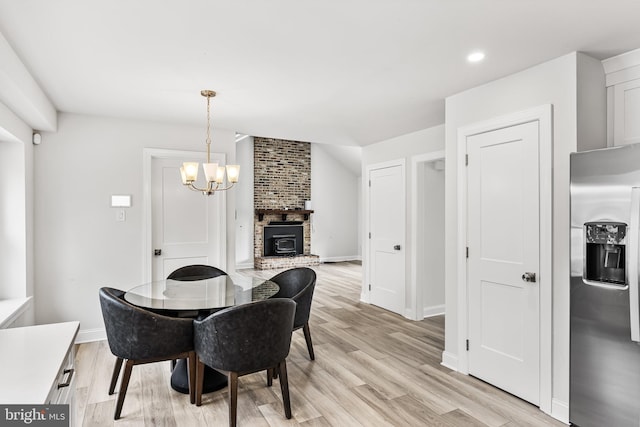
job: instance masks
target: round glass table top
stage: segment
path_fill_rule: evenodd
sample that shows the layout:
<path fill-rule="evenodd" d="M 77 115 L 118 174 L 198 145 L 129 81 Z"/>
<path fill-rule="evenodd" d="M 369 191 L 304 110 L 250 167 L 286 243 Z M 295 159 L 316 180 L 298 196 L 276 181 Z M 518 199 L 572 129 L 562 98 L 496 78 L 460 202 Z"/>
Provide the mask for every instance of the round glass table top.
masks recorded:
<path fill-rule="evenodd" d="M 182 281 L 169 279 L 148 283 L 134 287 L 126 292 L 124 297 L 126 301 L 137 306 L 154 309 L 183 310 L 198 310 L 223 308 L 266 299 L 276 294 L 279 290 L 279 286 L 274 282 L 268 280 L 251 277 L 222 275 L 214 278 L 194 281 Z"/>

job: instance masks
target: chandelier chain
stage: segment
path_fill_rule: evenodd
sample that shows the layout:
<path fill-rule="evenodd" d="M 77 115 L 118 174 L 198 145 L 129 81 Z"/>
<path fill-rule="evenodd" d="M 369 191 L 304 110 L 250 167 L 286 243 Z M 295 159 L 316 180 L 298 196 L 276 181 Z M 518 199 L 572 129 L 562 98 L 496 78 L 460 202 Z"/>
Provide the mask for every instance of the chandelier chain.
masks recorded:
<path fill-rule="evenodd" d="M 207 156 L 207 163 L 210 163 L 210 147 L 211 143 L 210 130 L 210 101 L 211 95 L 207 94 L 207 130 L 206 134 Z"/>

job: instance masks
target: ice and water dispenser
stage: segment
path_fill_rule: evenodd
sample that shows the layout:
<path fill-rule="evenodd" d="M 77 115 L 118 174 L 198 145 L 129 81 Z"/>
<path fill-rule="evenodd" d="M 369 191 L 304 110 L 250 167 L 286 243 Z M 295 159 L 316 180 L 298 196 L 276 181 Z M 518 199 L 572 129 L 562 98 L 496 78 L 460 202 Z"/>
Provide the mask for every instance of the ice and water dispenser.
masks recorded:
<path fill-rule="evenodd" d="M 625 254 L 627 225 L 623 223 L 613 222 L 591 222 L 584 224 L 585 251 L 583 279 L 587 283 L 614 285 L 625 286 L 626 271 Z"/>

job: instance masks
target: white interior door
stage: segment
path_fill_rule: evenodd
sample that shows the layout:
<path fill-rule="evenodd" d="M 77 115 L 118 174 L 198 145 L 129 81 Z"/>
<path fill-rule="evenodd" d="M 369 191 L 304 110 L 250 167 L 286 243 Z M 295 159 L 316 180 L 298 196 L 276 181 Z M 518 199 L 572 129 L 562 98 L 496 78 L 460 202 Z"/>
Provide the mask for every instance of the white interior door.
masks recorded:
<path fill-rule="evenodd" d="M 404 247 L 405 225 L 405 189 L 403 165 L 393 166 L 370 170 L 369 175 L 370 249 L 370 302 L 393 312 L 404 315 L 405 303 L 405 252 Z"/>
<path fill-rule="evenodd" d="M 151 165 L 152 244 L 154 253 L 161 252 L 153 256 L 152 267 L 152 280 L 164 280 L 174 269 L 191 264 L 208 264 L 226 270 L 225 248 L 226 244 L 225 191 L 207 197 L 199 192 L 192 191 L 181 184 L 179 169 L 184 160 L 201 161 L 205 159 L 204 154 L 198 156 L 190 156 L 188 160 L 180 156 L 173 158 L 152 158 Z M 203 172 L 199 171 L 198 186 L 203 186 Z M 219 154 L 211 160 L 224 163 L 224 158 Z"/>
<path fill-rule="evenodd" d="M 469 373 L 537 405 L 540 400 L 540 302 L 539 287 L 537 281 L 524 281 L 523 276 L 528 273 L 538 275 L 540 254 L 539 195 L 539 127 L 536 121 L 467 137 L 468 168 L 467 172 L 468 224 L 468 349 Z"/>

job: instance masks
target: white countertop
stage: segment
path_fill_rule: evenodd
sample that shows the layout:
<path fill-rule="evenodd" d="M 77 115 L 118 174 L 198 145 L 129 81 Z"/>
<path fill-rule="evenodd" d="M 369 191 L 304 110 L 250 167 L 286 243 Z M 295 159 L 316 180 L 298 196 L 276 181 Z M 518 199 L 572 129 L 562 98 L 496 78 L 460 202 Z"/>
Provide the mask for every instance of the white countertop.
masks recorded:
<path fill-rule="evenodd" d="M 6 329 L 0 330 L 0 404 L 45 404 L 49 393 L 65 360 L 65 356 L 74 342 L 79 326 L 79 321 Z"/>

